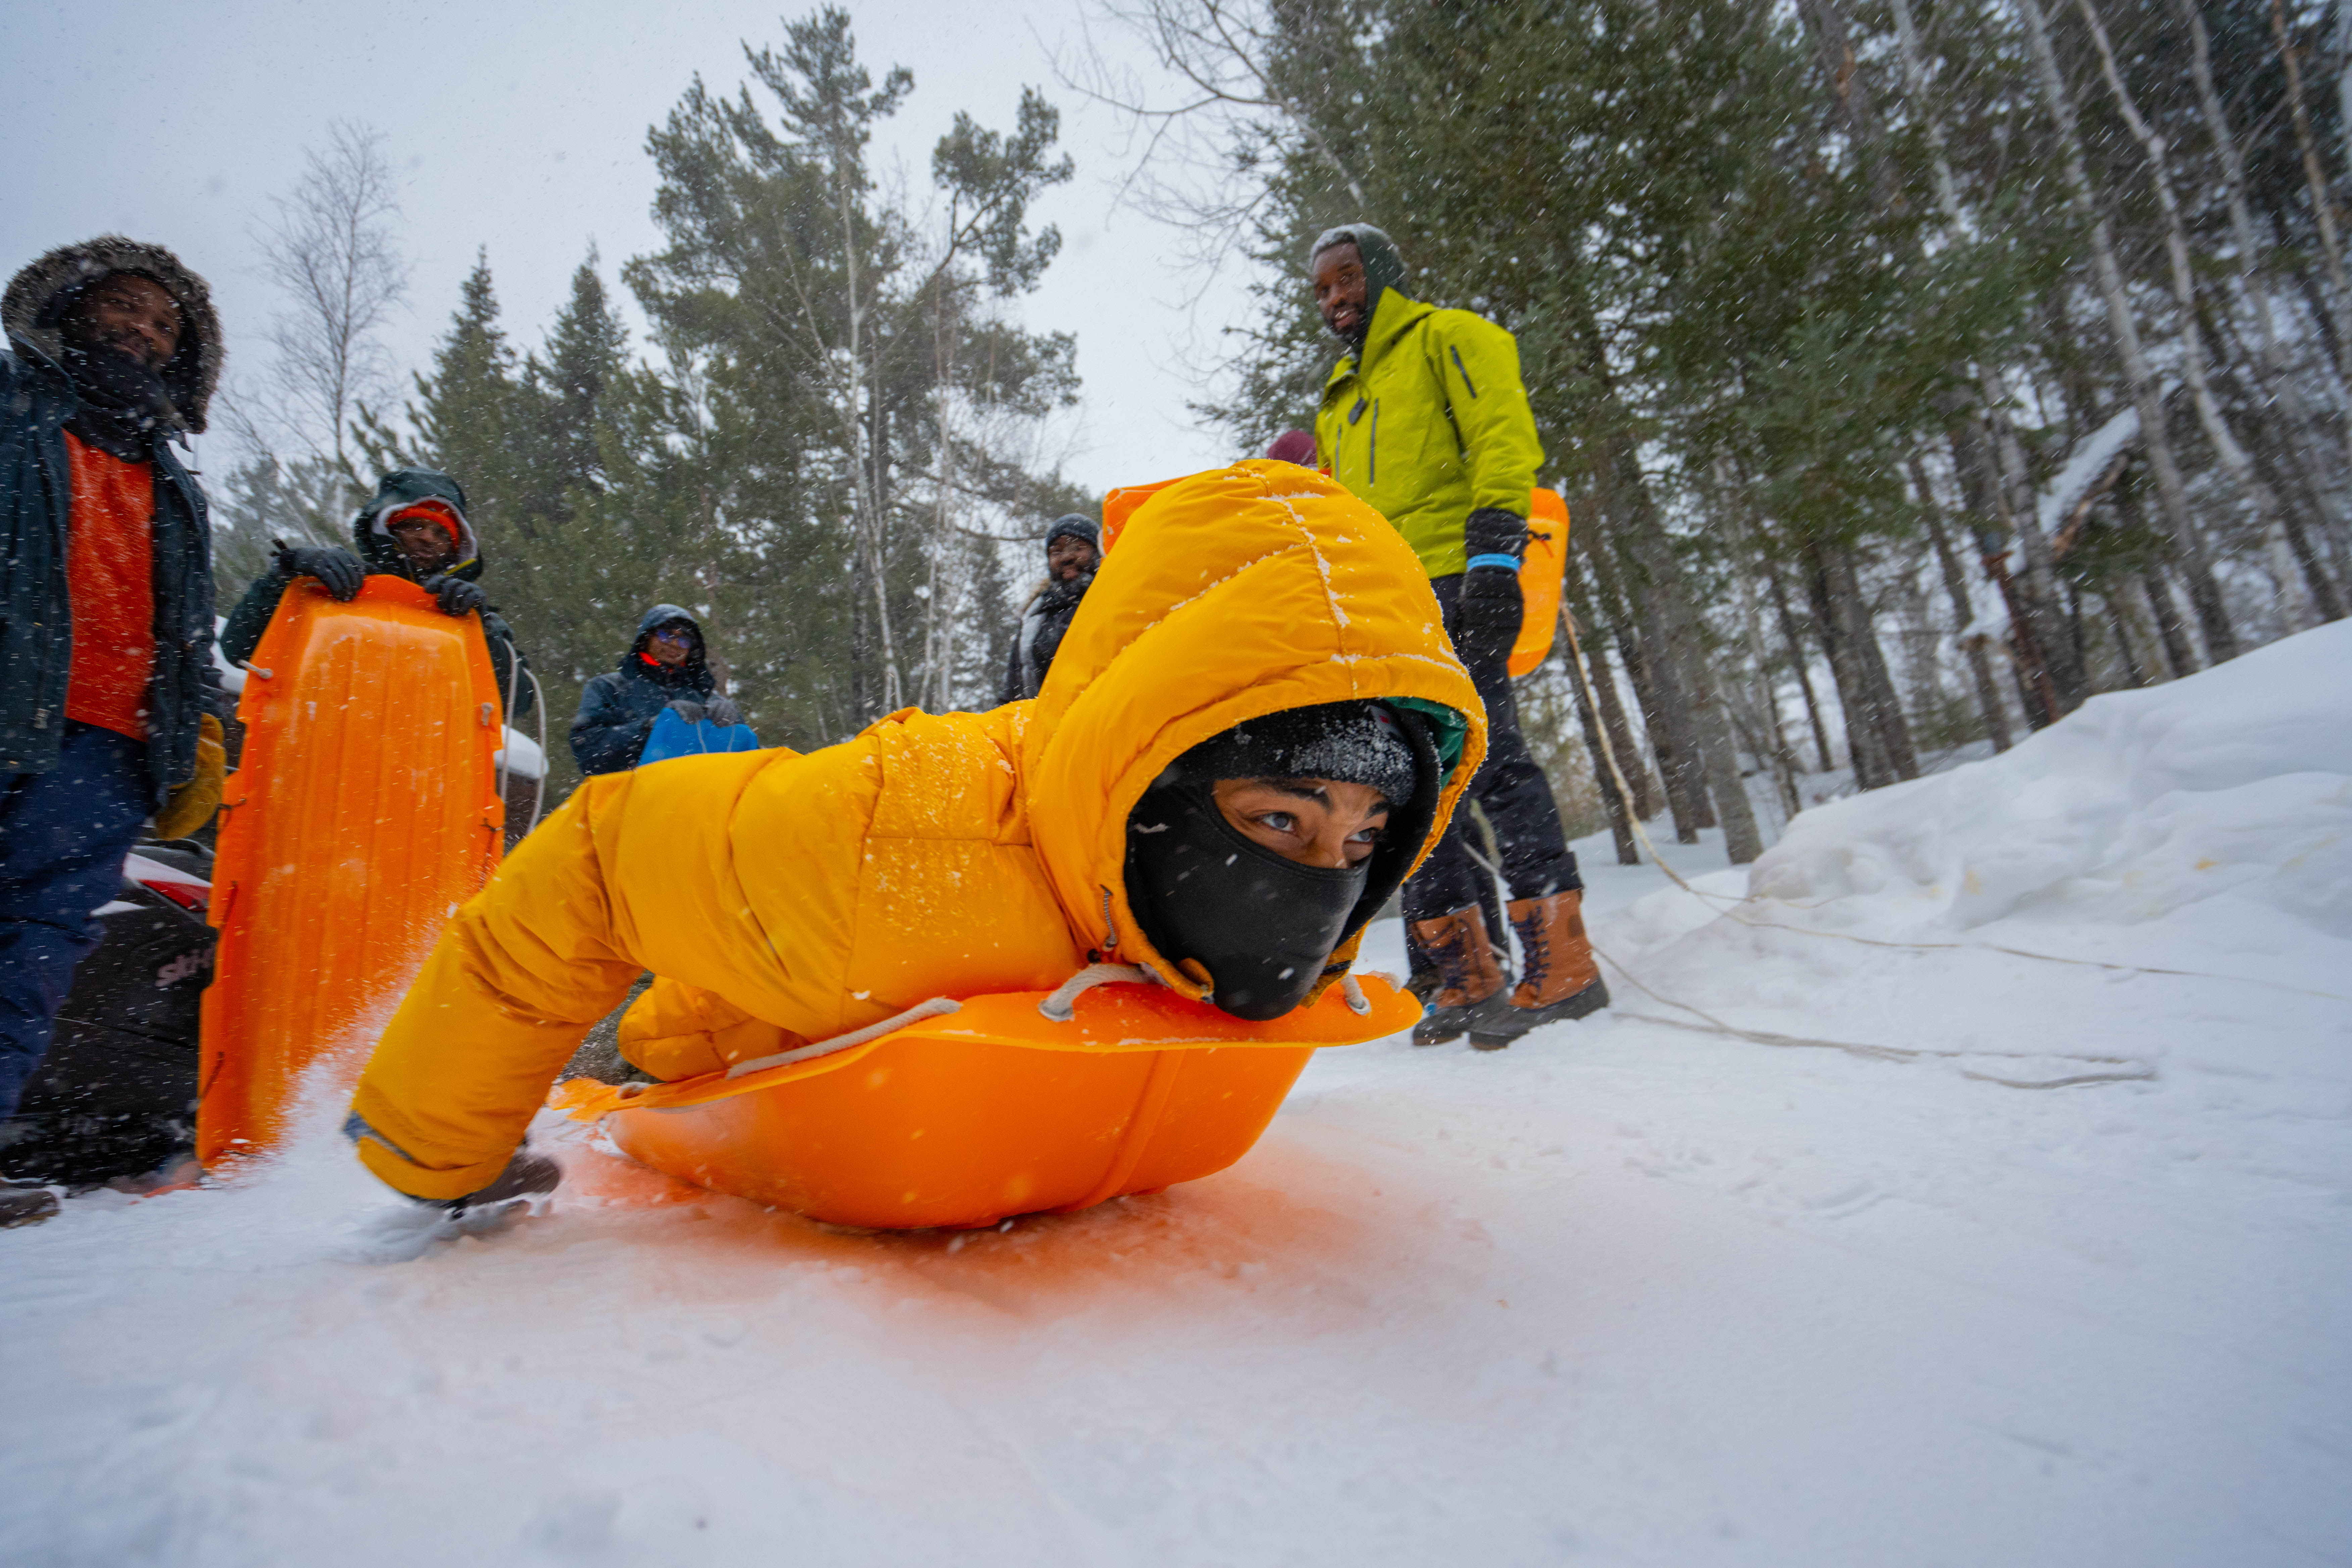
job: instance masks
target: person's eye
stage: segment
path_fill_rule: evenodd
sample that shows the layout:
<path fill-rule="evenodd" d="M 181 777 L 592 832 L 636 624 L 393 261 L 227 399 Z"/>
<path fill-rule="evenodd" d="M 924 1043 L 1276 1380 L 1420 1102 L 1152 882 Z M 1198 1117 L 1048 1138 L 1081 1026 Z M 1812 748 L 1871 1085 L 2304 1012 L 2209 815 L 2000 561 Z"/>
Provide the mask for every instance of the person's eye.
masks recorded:
<path fill-rule="evenodd" d="M 1349 838 L 1350 842 L 1371 844 L 1377 842 L 1382 830 L 1382 825 L 1374 825 L 1359 830 Z"/>
<path fill-rule="evenodd" d="M 1297 831 L 1297 820 L 1292 814 L 1277 811 L 1261 813 L 1256 818 L 1259 823 L 1276 832 L 1289 833 Z"/>

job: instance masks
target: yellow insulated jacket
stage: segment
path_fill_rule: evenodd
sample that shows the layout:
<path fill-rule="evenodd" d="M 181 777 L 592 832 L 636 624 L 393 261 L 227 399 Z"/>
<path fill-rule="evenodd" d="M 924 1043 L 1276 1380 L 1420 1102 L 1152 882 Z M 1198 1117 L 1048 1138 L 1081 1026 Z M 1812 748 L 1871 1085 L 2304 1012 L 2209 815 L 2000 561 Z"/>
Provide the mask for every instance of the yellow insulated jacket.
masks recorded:
<path fill-rule="evenodd" d="M 1525 519 L 1543 456 L 1522 379 L 1513 335 L 1472 312 L 1422 304 L 1389 287 L 1380 295 L 1360 357 L 1342 357 L 1327 382 L 1316 423 L 1318 465 L 1390 521 L 1412 547 L 1430 578 L 1465 571 L 1465 521 L 1475 508 L 1497 508 Z"/>
<path fill-rule="evenodd" d="M 1248 461 L 1171 485 L 1139 510 L 1076 616 L 1039 697 L 980 714 L 896 712 L 850 741 L 804 755 L 781 750 L 684 758 L 588 780 L 453 920 L 368 1063 L 353 1103 L 372 1132 L 359 1146 L 363 1163 L 394 1186 L 422 1198 L 458 1197 L 494 1180 L 585 1030 L 623 999 L 641 969 L 660 977 L 624 1021 L 623 1050 L 658 1078 L 686 1077 L 870 1025 L 924 1000 L 1055 987 L 1095 956 L 1149 965 L 1187 997 L 1202 989 L 1151 947 L 1127 905 L 1126 819 L 1150 782 L 1185 750 L 1245 720 L 1295 707 L 1365 698 L 1420 698 L 1462 713 L 1469 731 L 1422 853 L 1435 840 L 1485 751 L 1484 709 L 1449 644 L 1424 576 L 1392 529 L 1337 485 L 1290 464 Z"/>

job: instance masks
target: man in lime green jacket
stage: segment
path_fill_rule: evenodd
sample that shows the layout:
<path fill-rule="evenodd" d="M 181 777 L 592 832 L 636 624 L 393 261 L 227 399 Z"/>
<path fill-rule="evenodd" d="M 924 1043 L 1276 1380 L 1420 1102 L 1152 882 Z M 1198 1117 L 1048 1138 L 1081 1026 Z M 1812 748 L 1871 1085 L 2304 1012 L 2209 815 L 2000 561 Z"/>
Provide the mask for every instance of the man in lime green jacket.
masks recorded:
<path fill-rule="evenodd" d="M 1402 894 L 1410 945 L 1428 1010 L 1415 1042 L 1433 1045 L 1468 1033 L 1474 1047 L 1497 1049 L 1539 1024 L 1587 1016 L 1609 1001 L 1580 920 L 1580 880 L 1547 781 L 1521 736 L 1507 662 L 1524 613 L 1517 571 L 1527 542 L 1527 510 L 1543 458 L 1511 333 L 1469 311 L 1433 307 L 1403 295 L 1404 264 L 1381 229 L 1360 223 L 1326 231 L 1309 250 L 1308 270 L 1322 319 L 1349 347 L 1328 379 L 1316 422 L 1317 463 L 1398 528 L 1428 573 L 1455 647 L 1486 703 L 1490 729 L 1488 759 L 1471 787 L 1496 837 L 1523 963 L 1515 986 L 1488 913 L 1492 894 L 1467 847 L 1461 815 Z"/>

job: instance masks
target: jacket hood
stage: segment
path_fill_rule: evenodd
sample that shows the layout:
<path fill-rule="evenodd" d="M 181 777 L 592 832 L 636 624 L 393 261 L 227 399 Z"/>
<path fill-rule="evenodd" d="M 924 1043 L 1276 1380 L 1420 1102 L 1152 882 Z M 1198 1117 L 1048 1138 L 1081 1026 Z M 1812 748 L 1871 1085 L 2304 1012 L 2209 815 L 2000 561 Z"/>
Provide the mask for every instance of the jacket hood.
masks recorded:
<path fill-rule="evenodd" d="M 478 537 L 467 515 L 467 499 L 461 484 L 446 474 L 425 468 L 402 468 L 382 476 L 375 491 L 353 520 L 352 531 L 357 551 L 372 568 L 405 575 L 405 563 L 388 530 L 389 520 L 402 510 L 421 501 L 439 501 L 457 514 L 460 535 L 457 562 L 448 569 L 450 574 L 471 580 L 478 579 L 483 567 Z"/>
<path fill-rule="evenodd" d="M 1192 477 L 1159 491 L 1133 514 L 1076 612 L 1039 694 L 1015 723 L 1031 838 L 1072 929 L 1110 958 L 1148 964 L 1176 991 L 1197 999 L 1203 991 L 1149 942 L 1129 902 L 1125 881 L 1128 818 L 1148 786 L 1185 751 L 1250 719 L 1290 709 L 1363 699 L 1403 699 L 1451 710 L 1465 721 L 1467 732 L 1414 864 L 1434 845 L 1486 750 L 1485 710 L 1444 631 L 1438 605 L 1413 552 L 1381 517 L 1334 482 L 1293 465 L 1255 458 Z M 1334 961 L 1351 959 L 1360 933 L 1343 943 Z"/>
<path fill-rule="evenodd" d="M 679 681 L 709 681 L 707 643 L 697 617 L 678 605 L 660 603 L 647 610 L 640 619 L 631 645 L 619 662 L 621 669 L 651 677 L 655 675 L 642 661 L 654 631 L 664 626 L 682 621 L 694 630 L 694 645 L 687 660 L 669 679 Z M 671 667 L 663 667 L 666 673 Z"/>
<path fill-rule="evenodd" d="M 129 272 L 150 278 L 173 297 L 183 315 L 181 344 L 161 374 L 177 426 L 192 434 L 206 429 L 208 405 L 219 380 L 224 351 L 221 329 L 205 281 L 163 247 L 116 236 L 105 236 L 51 250 L 16 272 L 0 300 L 0 322 L 8 336 L 30 347 L 54 364 L 60 363 L 60 320 L 73 297 L 111 273 Z"/>
<path fill-rule="evenodd" d="M 703 638 L 698 619 L 682 607 L 668 604 L 657 604 L 647 610 L 639 621 L 631 649 L 632 653 L 642 652 L 654 631 L 666 625 L 682 621 L 694 629 L 698 653 Z"/>

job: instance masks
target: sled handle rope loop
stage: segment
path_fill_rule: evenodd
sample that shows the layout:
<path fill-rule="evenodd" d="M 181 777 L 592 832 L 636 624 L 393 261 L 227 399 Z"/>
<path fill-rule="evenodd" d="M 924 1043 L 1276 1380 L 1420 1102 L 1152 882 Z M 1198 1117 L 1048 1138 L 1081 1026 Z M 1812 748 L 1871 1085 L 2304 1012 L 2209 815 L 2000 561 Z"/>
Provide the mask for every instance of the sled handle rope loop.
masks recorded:
<path fill-rule="evenodd" d="M 794 1048 L 733 1063 L 724 1075 L 731 1079 L 766 1069 L 818 1058 L 862 1045 L 924 1019 L 961 1010 L 962 1003 L 942 996 L 933 997 L 902 1012 L 856 1030 Z M 642 1086 L 632 1085 L 628 1087 L 642 1091 Z"/>
<path fill-rule="evenodd" d="M 524 830 L 527 835 L 540 821 L 543 812 L 548 766 L 546 739 L 546 703 L 543 688 L 536 675 L 524 665 L 518 650 L 509 642 L 512 655 L 505 707 L 501 714 L 501 726 L 509 730 L 520 681 L 528 679 L 533 690 L 540 762 L 530 819 Z M 497 791 L 503 802 L 511 768 L 510 747 L 501 743 Z"/>
<path fill-rule="evenodd" d="M 1076 997 L 1097 985 L 1118 983 L 1159 984 L 1153 973 L 1140 966 L 1097 963 L 1082 969 L 1038 1005 L 1040 1014 L 1053 1022 L 1068 1022 L 1074 1017 Z M 1353 973 L 1340 977 L 1341 995 L 1350 1011 L 1360 1016 L 1370 1014 L 1373 1005 Z"/>
<path fill-rule="evenodd" d="M 1654 865 L 1679 888 L 1696 897 L 1722 906 L 1723 917 L 1752 929 L 1782 931 L 1795 934 L 1906 951 L 1984 951 L 2042 962 L 2128 973 L 2231 981 L 2337 1001 L 2352 998 L 2252 977 L 2072 958 L 1989 943 L 1899 942 L 1798 927 L 1746 918 L 1736 907 L 1748 900 L 1697 890 L 1661 856 L 1639 818 L 1627 809 L 1626 819 Z M 1559 612 L 1576 675 L 1587 702 L 1598 712 L 1598 704 L 1581 651 L 1576 622 L 1564 602 Z M 1606 725 L 1598 725 L 1603 756 L 1617 791 L 1621 810 L 1633 799 Z M 1610 963 L 1633 979 L 1622 964 L 1611 957 Z"/>
<path fill-rule="evenodd" d="M 1150 975 L 1139 966 L 1097 962 L 1082 969 L 1038 1004 L 1038 1012 L 1051 1022 L 1070 1022 L 1074 1017 L 1076 999 L 1087 990 L 1105 984 L 1150 984 Z"/>

